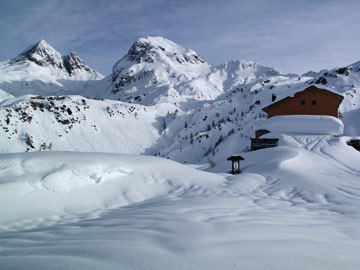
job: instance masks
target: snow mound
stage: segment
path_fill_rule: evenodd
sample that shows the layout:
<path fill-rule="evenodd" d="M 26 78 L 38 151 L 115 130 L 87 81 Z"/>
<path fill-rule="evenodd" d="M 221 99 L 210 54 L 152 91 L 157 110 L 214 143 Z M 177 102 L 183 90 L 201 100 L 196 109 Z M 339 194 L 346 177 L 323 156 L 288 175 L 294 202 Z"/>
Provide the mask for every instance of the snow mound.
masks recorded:
<path fill-rule="evenodd" d="M 286 115 L 282 116 L 275 116 L 265 120 L 264 119 L 256 121 L 254 124 L 254 129 L 256 130 L 263 129 L 268 130 L 273 133 L 289 133 L 293 134 L 326 135 L 341 135 L 344 130 L 344 125 L 340 119 L 331 116 L 313 115 Z"/>
<path fill-rule="evenodd" d="M 115 154 L 89 153 L 59 152 L 38 152 L 36 153 L 8 154 L 0 155 L 0 220 L 0 224 L 7 224 L 13 220 L 33 218 L 48 218 L 53 215 L 77 214 L 98 209 L 122 206 L 164 195 L 173 195 L 180 196 L 194 189 L 206 191 L 206 187 L 220 183 L 225 180 L 209 173 L 199 171 L 169 160 L 146 156 L 138 156 Z"/>

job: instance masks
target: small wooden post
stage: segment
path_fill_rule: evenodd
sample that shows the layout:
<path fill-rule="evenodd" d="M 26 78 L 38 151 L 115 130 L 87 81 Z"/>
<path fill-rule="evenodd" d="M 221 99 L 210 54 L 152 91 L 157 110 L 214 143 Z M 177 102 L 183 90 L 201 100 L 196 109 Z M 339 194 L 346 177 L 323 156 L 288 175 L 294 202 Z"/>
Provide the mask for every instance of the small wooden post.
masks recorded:
<path fill-rule="evenodd" d="M 232 172 L 233 176 L 235 174 L 239 174 L 240 172 L 240 160 L 244 160 L 244 158 L 238 155 L 234 156 L 236 155 L 230 157 L 226 160 L 232 161 Z"/>

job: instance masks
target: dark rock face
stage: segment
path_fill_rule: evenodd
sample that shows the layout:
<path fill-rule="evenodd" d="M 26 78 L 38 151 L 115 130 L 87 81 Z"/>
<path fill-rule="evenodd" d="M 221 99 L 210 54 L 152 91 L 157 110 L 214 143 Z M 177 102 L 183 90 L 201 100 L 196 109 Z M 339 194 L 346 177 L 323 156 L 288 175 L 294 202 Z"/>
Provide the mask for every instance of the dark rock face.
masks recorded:
<path fill-rule="evenodd" d="M 133 70 L 130 69 L 124 74 L 121 73 L 117 76 L 112 75 L 112 79 L 114 83 L 114 89 L 110 93 L 114 94 L 120 91 L 122 87 L 123 87 L 130 84 L 140 80 L 146 77 L 151 78 L 156 81 L 156 77 L 154 71 L 149 71 L 147 70 L 143 72 L 136 74 L 135 75 Z"/>
<path fill-rule="evenodd" d="M 84 62 L 75 52 L 71 52 L 70 54 L 63 57 L 63 60 L 64 66 L 66 70 L 69 74 L 71 76 L 74 72 L 76 70 L 84 70 L 88 72 L 92 71 L 90 69 Z"/>
<path fill-rule="evenodd" d="M 338 74 L 339 74 L 347 76 L 349 75 L 349 71 L 348 71 L 347 67 L 342 67 L 344 68 L 340 68 L 334 71 Z"/>
<path fill-rule="evenodd" d="M 138 63 L 145 62 L 150 63 L 154 63 L 155 59 L 160 56 L 160 54 L 164 55 L 169 58 L 175 60 L 181 64 L 186 62 L 193 64 L 206 63 L 199 55 L 195 54 L 190 55 L 180 54 L 173 52 L 168 51 L 163 47 L 159 45 L 153 44 L 145 39 L 140 39 L 134 43 L 124 58 L 129 61 Z"/>
<path fill-rule="evenodd" d="M 325 84 L 323 85 L 327 84 L 327 81 L 325 77 L 320 77 L 320 79 L 319 77 L 315 83 L 318 84 Z"/>
<path fill-rule="evenodd" d="M 155 52 L 154 49 L 151 53 L 149 49 L 150 45 L 150 44 L 137 40 L 132 46 L 125 57 L 126 57 L 128 61 L 138 62 L 136 63 L 144 62 L 153 63 L 153 58 L 150 56 L 153 56 Z"/>

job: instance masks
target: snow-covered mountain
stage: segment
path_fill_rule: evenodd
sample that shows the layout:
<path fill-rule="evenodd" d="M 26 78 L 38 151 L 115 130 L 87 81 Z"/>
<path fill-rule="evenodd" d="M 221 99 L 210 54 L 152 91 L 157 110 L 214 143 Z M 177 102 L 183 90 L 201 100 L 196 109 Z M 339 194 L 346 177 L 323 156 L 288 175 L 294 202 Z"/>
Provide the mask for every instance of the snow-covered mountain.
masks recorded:
<path fill-rule="evenodd" d="M 318 84 L 334 89 L 343 94 L 345 98 L 340 108 L 345 128 L 345 135 L 354 136 L 360 133 L 359 117 L 360 113 L 360 66 L 359 62 L 346 67 L 307 73 L 302 75 L 284 74 L 272 68 L 263 66 L 250 61 L 230 61 L 218 66 L 212 66 L 192 50 L 184 48 L 162 37 L 145 37 L 136 41 L 125 56 L 115 63 L 112 73 L 104 79 L 90 82 L 86 81 L 81 90 L 75 88 L 81 96 L 55 97 L 60 94 L 47 84 L 36 90 L 26 85 L 28 76 L 39 77 L 41 82 L 42 74 L 18 72 L 18 79 L 8 83 L 1 95 L 4 100 L 0 105 L 1 152 L 34 151 L 45 149 L 51 144 L 53 150 L 65 150 L 134 153 L 142 153 L 164 157 L 186 163 L 199 163 L 220 164 L 229 154 L 248 150 L 250 137 L 254 136 L 254 121 L 267 116 L 261 109 L 271 103 L 273 95 L 279 97 L 293 93 L 311 84 Z M 65 76 L 72 83 L 84 73 L 88 74 L 81 61 L 73 54 L 63 57 L 43 42 L 39 42 L 43 49 L 30 48 L 14 60 L 7 61 L 8 68 L 12 68 L 35 65 L 38 69 L 55 72 L 54 76 Z M 35 95 L 10 98 L 19 95 L 18 83 L 23 91 Z M 33 148 L 27 143 L 29 135 L 31 139 Z M 59 91 L 64 94 L 72 92 Z M 94 76 L 92 80 L 101 78 Z"/>
<path fill-rule="evenodd" d="M 260 78 L 270 76 L 280 75 L 280 73 L 272 68 L 264 67 L 250 61 L 231 61 L 218 67 L 211 66 L 193 50 L 184 48 L 167 39 L 160 37 L 145 37 L 136 41 L 125 56 L 115 63 L 113 70 L 108 79 L 110 83 L 107 87 L 105 94 L 100 96 L 112 99 L 119 99 L 125 102 L 133 102 L 147 105 L 151 105 L 161 103 L 183 103 L 192 104 L 188 100 L 205 101 L 214 100 L 225 92 L 240 84 L 248 83 Z"/>
<path fill-rule="evenodd" d="M 214 87 L 207 89 L 204 87 L 195 87 L 202 82 L 205 86 L 206 76 L 211 71 L 212 67 L 195 52 L 184 48 L 172 42 L 161 37 L 145 37 L 136 41 L 125 56 L 115 63 L 113 70 L 110 76 L 110 83 L 107 89 L 106 97 L 119 99 L 128 102 L 135 102 L 149 105 L 161 102 L 169 102 L 184 101 L 191 96 L 201 100 L 216 98 L 220 91 Z"/>
<path fill-rule="evenodd" d="M 34 94 L 51 95 L 72 94 L 82 92 L 86 86 L 93 81 L 99 80 L 104 77 L 95 70 L 86 65 L 82 59 L 74 52 L 67 55 L 63 56 L 58 52 L 48 43 L 44 39 L 27 48 L 16 57 L 8 61 L 0 62 L 0 89 L 10 93 L 11 95 L 18 96 L 26 94 Z"/>

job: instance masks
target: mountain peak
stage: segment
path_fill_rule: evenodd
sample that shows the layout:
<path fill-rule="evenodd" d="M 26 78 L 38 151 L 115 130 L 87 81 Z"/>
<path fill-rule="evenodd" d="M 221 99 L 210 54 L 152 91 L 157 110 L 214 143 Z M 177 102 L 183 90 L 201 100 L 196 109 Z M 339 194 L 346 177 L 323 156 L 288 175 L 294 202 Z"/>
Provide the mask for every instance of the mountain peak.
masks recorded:
<path fill-rule="evenodd" d="M 155 59 L 174 59 L 181 64 L 187 62 L 192 64 L 205 63 L 205 61 L 194 51 L 183 47 L 163 37 L 153 37 L 149 36 L 141 38 L 134 42 L 130 49 L 125 57 L 129 61 L 140 63 L 143 62 L 154 63 Z"/>
<path fill-rule="evenodd" d="M 54 49 L 49 43 L 42 39 L 36 43 L 32 45 L 27 48 L 15 58 L 15 61 L 29 60 L 40 66 L 52 66 L 62 68 L 62 63 L 61 54 Z"/>
<path fill-rule="evenodd" d="M 48 80 L 49 76 L 54 78 L 55 80 L 60 79 L 80 80 L 84 81 L 89 80 L 96 80 L 101 79 L 104 77 L 95 70 L 86 65 L 84 61 L 74 52 L 72 52 L 67 55 L 63 56 L 57 51 L 46 41 L 43 39 L 28 47 L 16 57 L 8 61 L 10 68 L 13 64 L 17 66 L 16 70 L 21 73 L 25 73 L 29 79 L 44 74 L 44 80 Z"/>
<path fill-rule="evenodd" d="M 70 76 L 79 70 L 84 70 L 88 72 L 91 70 L 85 63 L 76 53 L 77 52 L 70 52 L 69 54 L 63 57 L 63 60 L 64 66 L 67 71 L 70 75 Z"/>
<path fill-rule="evenodd" d="M 135 41 L 125 56 L 115 63 L 111 76 L 113 84 L 111 94 L 117 93 L 122 89 L 138 83 L 141 80 L 145 87 L 156 84 L 160 81 L 167 83 L 167 79 L 172 80 L 182 80 L 192 77 L 194 78 L 199 76 L 209 69 L 210 65 L 204 60 L 194 51 L 183 47 L 163 37 L 144 37 Z M 179 76 L 184 78 L 179 79 Z"/>
<path fill-rule="evenodd" d="M 31 45 L 24 50 L 20 55 L 27 53 L 25 52 L 33 51 L 33 52 L 37 50 L 45 50 L 56 51 L 46 40 L 42 39 L 41 40 Z"/>
<path fill-rule="evenodd" d="M 38 46 L 36 47 L 44 47 L 42 48 L 48 47 L 53 48 L 51 49 L 55 50 L 46 40 L 42 39 L 39 41 L 38 41 L 36 45 Z"/>
<path fill-rule="evenodd" d="M 172 52 L 180 54 L 185 54 L 191 51 L 194 53 L 196 53 L 191 50 L 187 50 L 183 47 L 177 44 L 172 41 L 160 36 L 155 37 L 149 36 L 138 39 L 135 43 L 136 44 L 143 44 L 147 46 L 158 48 L 164 51 Z"/>

